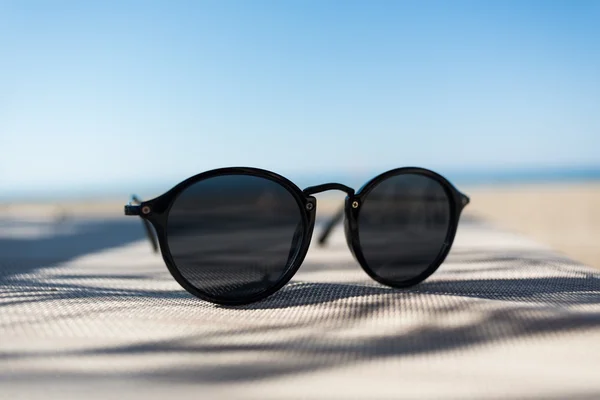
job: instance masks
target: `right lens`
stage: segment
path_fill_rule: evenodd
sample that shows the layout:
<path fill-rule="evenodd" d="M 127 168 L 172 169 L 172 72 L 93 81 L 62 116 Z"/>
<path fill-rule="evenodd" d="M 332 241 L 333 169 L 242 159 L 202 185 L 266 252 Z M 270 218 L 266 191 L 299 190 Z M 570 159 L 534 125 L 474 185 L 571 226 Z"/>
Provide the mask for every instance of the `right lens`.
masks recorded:
<path fill-rule="evenodd" d="M 390 282 L 399 283 L 418 277 L 434 263 L 443 247 L 450 227 L 450 201 L 445 189 L 439 181 L 424 175 L 403 173 L 386 179 L 370 190 L 364 199 L 358 217 L 358 229 L 361 251 L 371 271 L 376 275 Z"/>
<path fill-rule="evenodd" d="M 167 226 L 167 239 L 170 252 L 177 269 L 188 282 L 200 291 L 215 299 L 240 301 L 258 294 L 278 284 L 292 264 L 300 249 L 306 227 L 303 221 L 300 204 L 286 187 L 270 179 L 249 175 L 226 175 L 206 179 L 190 185 L 176 199 L 169 212 Z"/>

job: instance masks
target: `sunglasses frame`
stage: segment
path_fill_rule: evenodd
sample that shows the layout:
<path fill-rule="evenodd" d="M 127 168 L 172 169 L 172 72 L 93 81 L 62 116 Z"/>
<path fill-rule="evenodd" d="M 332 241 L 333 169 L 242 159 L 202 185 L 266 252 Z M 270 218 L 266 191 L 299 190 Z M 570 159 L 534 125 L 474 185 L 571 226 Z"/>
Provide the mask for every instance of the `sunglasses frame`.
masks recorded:
<path fill-rule="evenodd" d="M 457 230 L 459 218 L 463 208 L 469 203 L 469 198 L 457 190 L 450 182 L 440 175 L 427 169 L 416 167 L 406 167 L 394 169 L 383 173 L 371 179 L 356 192 L 348 186 L 338 183 L 329 183 L 308 187 L 303 190 L 286 178 L 270 171 L 249 167 L 230 167 L 211 170 L 195 175 L 183 181 L 162 195 L 147 201 L 139 201 L 134 195 L 132 199 L 136 204 L 131 203 L 125 206 L 125 215 L 139 216 L 143 219 L 149 239 L 155 245 L 157 237 L 163 259 L 173 278 L 187 291 L 203 300 L 222 305 L 243 305 L 261 300 L 273 294 L 283 287 L 295 274 L 303 263 L 311 243 L 316 217 L 317 199 L 312 195 L 331 190 L 341 190 L 347 194 L 343 209 L 329 224 L 319 241 L 324 244 L 327 234 L 340 218 L 345 215 L 344 226 L 346 241 L 351 252 L 364 271 L 377 282 L 395 288 L 404 288 L 418 284 L 435 272 L 445 259 L 453 243 Z M 169 250 L 167 227 L 169 213 L 178 196 L 190 186 L 204 180 L 228 175 L 248 175 L 270 180 L 282 186 L 293 196 L 299 207 L 303 226 L 303 233 L 299 248 L 295 258 L 276 284 L 256 294 L 238 299 L 226 299 L 212 296 L 195 288 L 179 271 Z M 402 282 L 394 282 L 377 276 L 369 267 L 360 247 L 358 219 L 361 207 L 371 191 L 380 183 L 392 177 L 405 174 L 421 175 L 437 181 L 446 192 L 450 208 L 450 221 L 445 241 L 433 263 L 418 276 Z M 155 238 L 149 228 L 148 221 L 157 233 Z"/>

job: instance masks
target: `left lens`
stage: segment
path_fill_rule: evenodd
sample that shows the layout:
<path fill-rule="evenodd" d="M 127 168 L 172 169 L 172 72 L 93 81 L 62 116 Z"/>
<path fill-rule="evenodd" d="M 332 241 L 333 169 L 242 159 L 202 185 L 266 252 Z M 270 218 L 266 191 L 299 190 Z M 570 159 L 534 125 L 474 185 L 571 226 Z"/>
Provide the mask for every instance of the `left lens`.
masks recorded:
<path fill-rule="evenodd" d="M 450 228 L 450 201 L 447 193 L 441 183 L 434 179 L 424 175 L 403 173 L 386 179 L 371 189 L 363 199 L 358 218 L 358 232 L 361 250 L 370 270 L 377 276 L 388 282 L 400 284 L 417 277 L 427 270 L 435 261 L 443 248 Z"/>
<path fill-rule="evenodd" d="M 227 301 L 243 301 L 264 292 L 280 283 L 298 255 L 306 228 L 299 202 L 287 188 L 275 181 L 258 176 L 246 175 L 226 175 L 209 178 L 190 185 L 176 198 L 169 212 L 167 226 L 167 240 L 171 256 L 180 274 L 201 293 L 213 299 Z"/>

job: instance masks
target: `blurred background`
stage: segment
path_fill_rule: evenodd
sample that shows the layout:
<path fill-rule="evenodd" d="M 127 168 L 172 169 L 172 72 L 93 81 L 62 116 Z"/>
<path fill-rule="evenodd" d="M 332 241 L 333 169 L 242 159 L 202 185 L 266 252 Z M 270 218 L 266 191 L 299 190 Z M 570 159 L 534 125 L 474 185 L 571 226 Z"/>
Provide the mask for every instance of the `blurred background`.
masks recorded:
<path fill-rule="evenodd" d="M 303 187 L 335 180 L 356 187 L 389 168 L 412 165 L 438 170 L 472 198 L 468 212 L 502 226 L 528 235 L 583 263 L 600 267 L 600 26 L 600 1 L 415 2 L 297 1 L 1 1 L 0 7 L 0 237 L 24 240 L 74 232 L 67 221 L 98 218 L 121 221 L 122 207 L 133 192 L 147 199 L 162 193 L 183 179 L 205 170 L 227 166 L 254 166 L 276 171 Z M 48 247 L 17 247 L 9 240 L 3 251 L 48 251 Z M 122 233 L 124 241 L 144 234 L 138 233 Z"/>

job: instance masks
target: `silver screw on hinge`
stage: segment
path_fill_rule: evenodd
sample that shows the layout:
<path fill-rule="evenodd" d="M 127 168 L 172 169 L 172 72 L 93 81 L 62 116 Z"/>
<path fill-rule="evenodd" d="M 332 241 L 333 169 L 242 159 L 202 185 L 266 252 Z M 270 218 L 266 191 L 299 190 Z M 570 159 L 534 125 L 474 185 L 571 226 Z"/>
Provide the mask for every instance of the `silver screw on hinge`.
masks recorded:
<path fill-rule="evenodd" d="M 142 213 L 145 214 L 149 214 L 151 212 L 151 208 L 149 206 L 146 206 L 142 207 Z"/>
<path fill-rule="evenodd" d="M 307 203 L 306 205 L 306 209 L 310 211 L 311 210 L 315 207 L 314 206 L 312 203 Z"/>
<path fill-rule="evenodd" d="M 358 201 L 353 201 L 352 204 L 352 208 L 356 209 L 356 207 L 357 209 L 359 205 Z"/>

